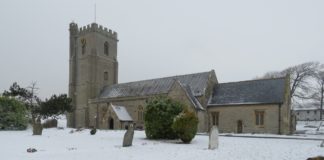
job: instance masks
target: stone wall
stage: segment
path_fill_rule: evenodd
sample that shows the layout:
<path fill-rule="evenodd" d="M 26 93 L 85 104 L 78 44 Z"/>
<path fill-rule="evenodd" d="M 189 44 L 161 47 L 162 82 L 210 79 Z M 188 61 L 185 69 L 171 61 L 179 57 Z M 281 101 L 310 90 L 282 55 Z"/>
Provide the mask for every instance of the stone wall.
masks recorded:
<path fill-rule="evenodd" d="M 144 119 L 139 119 L 139 112 L 143 112 L 145 108 L 147 98 L 140 97 L 136 97 L 134 98 L 124 99 L 120 99 L 110 100 L 106 102 L 94 103 L 90 103 L 90 114 L 94 117 L 98 117 L 98 128 L 107 129 L 108 129 L 108 118 L 109 112 L 108 108 L 110 102 L 111 103 L 118 106 L 124 106 L 127 110 L 129 114 L 138 128 L 144 128 Z M 89 120 L 91 125 L 95 125 L 96 124 L 96 120 L 94 118 Z M 119 123 L 114 126 L 120 126 L 121 124 Z M 141 107 L 143 109 L 138 109 Z M 118 127 L 121 128 L 125 128 L 123 127 Z M 126 125 L 129 123 L 125 123 Z M 98 114 L 97 112 L 98 109 Z M 118 117 L 113 117 L 116 118 Z"/>
<path fill-rule="evenodd" d="M 68 115 L 68 123 L 69 127 L 89 127 L 89 111 L 87 111 L 88 105 L 88 100 L 98 97 L 100 92 L 104 86 L 118 83 L 118 76 L 117 47 L 118 40 L 117 39 L 117 33 L 110 31 L 99 26 L 95 22 L 81 29 L 78 29 L 77 24 L 71 22 L 70 27 L 70 56 L 69 97 L 73 98 L 72 104 L 75 108 L 75 113 Z M 104 52 L 104 45 L 107 41 L 108 45 L 108 56 Z M 104 78 L 104 73 L 107 72 L 107 79 Z"/>
<path fill-rule="evenodd" d="M 102 129 L 115 129 L 113 130 L 126 129 L 124 128 L 132 122 L 127 122 L 121 121 L 119 120 L 116 114 L 113 110 L 109 105 L 108 103 L 100 103 L 98 104 L 90 104 L 89 111 L 89 128 L 94 127 Z"/>
<path fill-rule="evenodd" d="M 291 107 L 290 90 L 290 80 L 288 75 L 287 74 L 285 81 L 286 81 L 284 97 L 284 102 L 281 106 L 281 110 L 280 115 L 281 116 L 280 123 L 281 121 L 280 128 L 280 133 L 278 134 L 290 134 L 294 131 L 296 130 L 296 125 L 293 116 L 294 116 L 292 112 L 291 111 Z"/>
<path fill-rule="evenodd" d="M 109 103 L 120 106 L 124 106 L 136 124 L 137 129 L 138 128 L 143 128 L 144 130 L 144 119 L 140 119 L 139 116 L 139 112 L 142 111 L 143 113 L 147 104 L 146 101 L 151 97 L 127 97 L 129 98 L 116 99 L 112 99 L 105 101 L 107 102 L 91 103 L 89 105 L 89 115 L 90 119 L 89 120 L 89 125 L 91 126 L 95 126 L 96 124 L 96 120 L 98 123 L 98 128 L 108 129 L 108 112 L 107 110 Z M 192 111 L 196 112 L 199 119 L 198 132 L 207 132 L 206 117 L 207 112 L 205 111 L 196 111 L 188 98 L 185 93 L 181 88 L 180 85 L 175 85 L 170 91 L 168 95 L 164 94 L 159 95 L 162 96 L 169 96 L 176 100 L 177 100 L 183 103 L 189 107 Z M 98 117 L 97 121 L 94 117 Z M 142 110 L 139 110 L 141 106 Z M 115 124 L 118 125 L 120 124 Z"/>
<path fill-rule="evenodd" d="M 172 97 L 171 98 L 180 102 L 187 106 L 189 110 L 195 112 L 198 117 L 199 122 L 198 125 L 198 132 L 206 132 L 207 130 L 207 126 L 205 122 L 206 114 L 208 112 L 203 111 L 199 111 L 195 109 L 195 107 L 192 103 L 187 95 L 185 90 L 182 88 L 180 84 L 176 82 L 177 83 L 174 83 L 170 90 L 168 94 L 168 97 Z"/>
<path fill-rule="evenodd" d="M 211 113 L 214 112 L 219 112 L 219 125 L 218 127 L 221 132 L 225 133 L 229 133 L 233 132 L 237 133 L 238 121 L 241 120 L 243 124 L 243 133 L 267 133 L 278 134 L 279 130 L 279 105 L 274 104 L 272 105 L 250 105 L 228 106 L 210 106 L 208 110 L 210 124 L 212 124 Z M 264 120 L 264 126 L 260 127 L 256 125 L 255 111 L 265 111 Z"/>

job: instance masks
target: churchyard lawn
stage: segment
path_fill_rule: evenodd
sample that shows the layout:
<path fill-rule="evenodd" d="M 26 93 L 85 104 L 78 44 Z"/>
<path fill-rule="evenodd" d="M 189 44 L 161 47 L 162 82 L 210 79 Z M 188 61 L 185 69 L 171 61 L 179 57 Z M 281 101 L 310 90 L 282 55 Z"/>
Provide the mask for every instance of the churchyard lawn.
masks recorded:
<path fill-rule="evenodd" d="M 0 159 L 7 160 L 217 160 L 302 160 L 319 155 L 324 156 L 324 148 L 320 148 L 321 141 L 309 140 L 282 139 L 254 138 L 227 137 L 219 136 L 219 147 L 215 150 L 208 150 L 208 135 L 197 135 L 193 140 L 191 144 L 182 144 L 180 140 L 163 140 L 159 141 L 146 139 L 144 131 L 135 131 L 133 143 L 132 147 L 122 147 L 123 138 L 125 131 L 97 130 L 96 135 L 90 135 L 90 130 L 86 129 L 79 132 L 69 133 L 73 129 L 68 128 L 60 129 L 53 128 L 51 129 L 43 129 L 43 136 L 32 136 L 32 130 L 20 131 L 1 131 L 0 134 Z M 29 148 L 34 148 L 38 151 L 30 154 L 25 150 Z M 65 125 L 61 123 L 58 125 Z"/>

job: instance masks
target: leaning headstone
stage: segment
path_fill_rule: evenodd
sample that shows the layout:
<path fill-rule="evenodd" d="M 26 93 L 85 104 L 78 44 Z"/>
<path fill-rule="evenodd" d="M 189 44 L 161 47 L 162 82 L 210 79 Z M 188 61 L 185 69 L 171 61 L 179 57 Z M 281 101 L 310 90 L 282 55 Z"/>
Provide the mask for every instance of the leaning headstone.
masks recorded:
<path fill-rule="evenodd" d="M 42 135 L 42 131 L 43 129 L 40 118 L 39 117 L 36 121 L 35 123 L 34 121 L 33 128 L 33 135 Z"/>
<path fill-rule="evenodd" d="M 324 147 L 324 141 L 323 139 L 320 145 L 320 147 Z"/>
<path fill-rule="evenodd" d="M 124 136 L 123 143 L 123 147 L 133 146 L 132 145 L 132 144 L 134 133 L 134 128 L 133 124 L 130 124 L 128 127 L 128 128 Z"/>
<path fill-rule="evenodd" d="M 213 150 L 218 148 L 218 133 L 219 135 L 218 128 L 215 126 L 213 126 L 210 131 L 209 136 L 209 145 L 208 149 Z"/>

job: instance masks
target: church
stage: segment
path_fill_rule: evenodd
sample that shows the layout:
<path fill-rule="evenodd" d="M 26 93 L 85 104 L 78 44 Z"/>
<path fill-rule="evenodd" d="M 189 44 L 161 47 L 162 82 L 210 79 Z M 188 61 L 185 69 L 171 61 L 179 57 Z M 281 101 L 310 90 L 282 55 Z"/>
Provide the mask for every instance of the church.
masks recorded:
<path fill-rule="evenodd" d="M 209 128 L 214 125 L 218 126 L 220 132 L 233 133 L 257 133 L 290 134 L 294 131 L 295 125 L 291 110 L 289 76 L 279 78 L 254 80 L 225 83 L 219 83 L 215 71 L 213 70 L 198 73 L 194 73 L 125 83 L 118 83 L 118 68 L 117 51 L 118 37 L 117 32 L 113 31 L 95 23 L 85 26 L 79 28 L 77 24 L 73 22 L 69 25 L 70 40 L 69 63 L 69 97 L 72 98 L 72 104 L 75 110 L 67 115 L 68 121 L 68 127 L 87 127 L 85 128 L 95 127 L 101 129 L 125 129 L 129 123 L 134 123 L 137 129 L 145 129 L 144 124 L 144 112 L 147 100 L 156 96 L 166 96 L 186 104 L 191 110 L 195 112 L 199 119 L 198 132 L 208 132 Z"/>

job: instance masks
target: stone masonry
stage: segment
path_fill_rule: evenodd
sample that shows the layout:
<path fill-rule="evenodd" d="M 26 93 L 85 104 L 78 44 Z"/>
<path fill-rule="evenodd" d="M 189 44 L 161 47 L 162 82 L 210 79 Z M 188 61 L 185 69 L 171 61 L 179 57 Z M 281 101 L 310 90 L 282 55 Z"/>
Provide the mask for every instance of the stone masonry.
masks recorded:
<path fill-rule="evenodd" d="M 72 99 L 72 104 L 75 109 L 74 112 L 67 115 L 68 121 L 68 127 L 72 127 L 76 128 L 83 127 L 95 127 L 99 129 L 125 129 L 130 123 L 134 123 L 135 129 L 144 129 L 144 119 L 143 114 L 147 101 L 154 96 L 166 96 L 182 102 L 197 114 L 199 121 L 198 128 L 198 132 L 207 132 L 216 122 L 220 132 L 238 132 L 238 130 L 243 133 L 264 133 L 287 134 L 291 133 L 294 129 L 294 123 L 292 119 L 292 114 L 290 110 L 289 87 L 289 79 L 284 77 L 276 79 L 245 81 L 220 84 L 218 81 L 214 70 L 206 72 L 175 76 L 125 83 L 118 83 L 117 43 L 118 43 L 117 33 L 95 23 L 79 28 L 77 24 L 72 22 L 69 27 L 70 36 L 69 75 L 69 95 Z M 114 114 L 110 108 L 112 104 L 124 108 L 133 121 L 121 121 L 116 114 Z M 262 111 L 262 115 L 255 116 L 258 111 Z M 257 124 L 256 120 L 260 121 L 261 125 Z"/>

